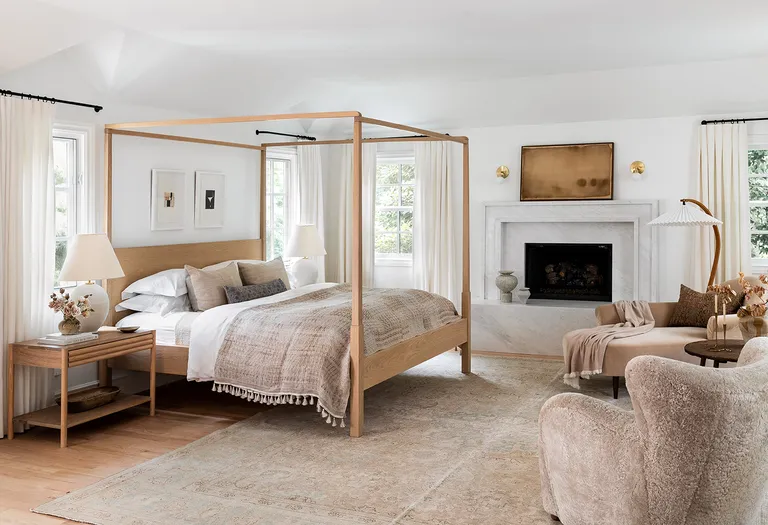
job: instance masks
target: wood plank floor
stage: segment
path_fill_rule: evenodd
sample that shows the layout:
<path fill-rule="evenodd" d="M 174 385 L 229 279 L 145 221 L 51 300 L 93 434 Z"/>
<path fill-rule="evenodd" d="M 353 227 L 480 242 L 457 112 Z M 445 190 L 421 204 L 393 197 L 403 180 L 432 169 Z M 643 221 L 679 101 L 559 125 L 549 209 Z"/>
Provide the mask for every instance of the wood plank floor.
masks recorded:
<path fill-rule="evenodd" d="M 0 440 L 0 525 L 51 525 L 76 522 L 30 513 L 30 509 L 73 490 L 84 487 L 111 475 L 180 447 L 268 408 L 227 395 L 212 393 L 209 383 L 189 383 L 182 381 L 158 388 L 157 415 L 149 418 L 147 407 L 138 407 L 69 429 L 69 449 L 59 449 L 59 431 L 42 428 L 36 428 L 15 437 L 13 441 Z"/>

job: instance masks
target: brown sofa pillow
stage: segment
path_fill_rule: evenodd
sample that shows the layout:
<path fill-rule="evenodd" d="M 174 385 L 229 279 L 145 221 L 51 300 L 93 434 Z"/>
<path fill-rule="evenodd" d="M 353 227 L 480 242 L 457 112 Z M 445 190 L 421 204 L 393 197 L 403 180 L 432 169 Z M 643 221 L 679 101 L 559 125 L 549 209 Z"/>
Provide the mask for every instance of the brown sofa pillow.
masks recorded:
<path fill-rule="evenodd" d="M 711 292 L 701 293 L 681 284 L 679 298 L 669 322 L 669 327 L 697 327 L 706 328 L 709 318 L 715 314 L 714 307 L 715 293 Z M 735 314 L 741 304 L 741 296 L 720 296 L 726 303 L 726 314 Z M 719 305 L 720 313 L 722 313 L 721 307 Z"/>

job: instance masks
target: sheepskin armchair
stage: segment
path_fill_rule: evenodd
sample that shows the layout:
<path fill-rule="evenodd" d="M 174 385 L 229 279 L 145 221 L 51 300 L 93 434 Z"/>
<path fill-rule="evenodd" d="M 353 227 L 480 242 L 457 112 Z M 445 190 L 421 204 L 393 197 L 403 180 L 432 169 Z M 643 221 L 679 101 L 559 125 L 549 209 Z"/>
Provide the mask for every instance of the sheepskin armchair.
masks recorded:
<path fill-rule="evenodd" d="M 567 525 L 759 525 L 768 523 L 768 497 L 768 336 L 750 340 L 743 349 L 737 366 L 729 369 L 713 369 L 653 356 L 640 356 L 631 360 L 626 367 L 626 379 L 634 410 L 628 411 L 584 395 L 571 393 L 555 395 L 541 408 L 539 450 L 543 505 L 547 512 Z"/>

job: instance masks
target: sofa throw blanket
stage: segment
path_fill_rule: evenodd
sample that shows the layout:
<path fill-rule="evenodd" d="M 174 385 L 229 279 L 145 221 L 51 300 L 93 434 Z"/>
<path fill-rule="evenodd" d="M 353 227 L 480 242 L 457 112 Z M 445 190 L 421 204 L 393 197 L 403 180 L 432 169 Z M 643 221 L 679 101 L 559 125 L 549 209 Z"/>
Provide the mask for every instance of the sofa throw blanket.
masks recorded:
<path fill-rule="evenodd" d="M 605 352 L 608 345 L 613 339 L 640 335 L 648 332 L 653 329 L 655 323 L 648 301 L 618 301 L 615 306 L 621 322 L 613 325 L 603 325 L 591 328 L 577 330 L 567 333 L 563 340 L 563 346 L 566 370 L 564 376 L 564 382 L 575 388 L 579 388 L 579 378 L 587 379 L 591 376 L 602 373 Z"/>
<path fill-rule="evenodd" d="M 286 404 L 315 405 L 327 423 L 343 426 L 350 388 L 350 358 L 349 347 L 352 304 L 351 286 L 343 284 L 309 293 L 293 299 L 249 308 L 238 314 L 232 322 L 217 356 L 214 372 L 214 389 L 266 404 Z M 420 290 L 400 289 L 366 289 L 363 293 L 363 330 L 366 355 L 460 319 L 452 303 L 446 298 Z"/>

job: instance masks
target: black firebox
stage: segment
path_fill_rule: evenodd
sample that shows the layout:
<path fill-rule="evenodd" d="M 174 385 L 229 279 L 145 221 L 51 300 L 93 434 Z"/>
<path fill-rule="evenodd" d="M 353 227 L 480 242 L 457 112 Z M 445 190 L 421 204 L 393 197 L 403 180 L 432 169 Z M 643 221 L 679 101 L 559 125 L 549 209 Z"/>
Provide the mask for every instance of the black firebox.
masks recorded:
<path fill-rule="evenodd" d="M 542 243 L 525 243 L 525 282 L 531 293 L 530 299 L 549 299 L 583 301 L 612 301 L 612 245 L 608 244 Z"/>

